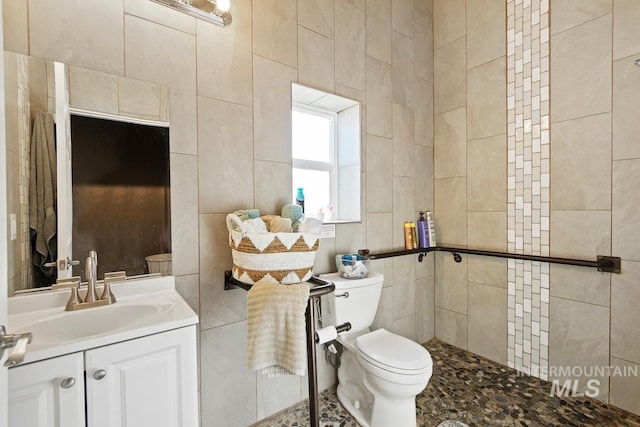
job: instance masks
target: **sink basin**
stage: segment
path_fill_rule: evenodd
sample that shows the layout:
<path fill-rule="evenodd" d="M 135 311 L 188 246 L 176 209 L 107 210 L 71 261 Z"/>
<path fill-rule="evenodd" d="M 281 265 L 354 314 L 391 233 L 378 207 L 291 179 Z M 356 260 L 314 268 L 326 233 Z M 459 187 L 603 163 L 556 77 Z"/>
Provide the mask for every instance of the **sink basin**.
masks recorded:
<path fill-rule="evenodd" d="M 116 304 L 109 306 L 87 309 L 80 311 L 57 313 L 45 318 L 41 318 L 32 323 L 25 324 L 20 327 L 20 332 L 31 332 L 33 337 L 32 344 L 36 346 L 51 344 L 61 344 L 76 341 L 80 338 L 84 339 L 94 336 L 115 332 L 152 319 L 170 308 L 170 304 Z"/>
<path fill-rule="evenodd" d="M 33 341 L 27 346 L 25 358 L 22 363 L 28 363 L 98 347 L 197 324 L 198 319 L 196 314 L 175 290 L 175 281 L 173 276 L 152 276 L 154 277 L 136 278 L 112 284 L 112 290 L 118 301 L 114 304 L 73 311 L 64 311 L 69 295 L 69 290 L 52 291 L 24 295 L 8 299 L 8 332 L 13 333 L 22 333 L 31 332 Z"/>

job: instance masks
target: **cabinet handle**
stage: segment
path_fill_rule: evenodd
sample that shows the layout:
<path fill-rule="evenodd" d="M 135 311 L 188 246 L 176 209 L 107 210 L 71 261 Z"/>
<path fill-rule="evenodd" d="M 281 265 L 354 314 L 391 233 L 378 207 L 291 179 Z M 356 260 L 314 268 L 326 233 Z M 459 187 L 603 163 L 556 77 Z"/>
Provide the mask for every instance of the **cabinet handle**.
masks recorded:
<path fill-rule="evenodd" d="M 65 379 L 61 381 L 61 387 L 64 389 L 68 389 L 74 386 L 75 382 L 75 378 L 71 377 L 67 378 L 65 378 Z"/>
<path fill-rule="evenodd" d="M 106 376 L 106 372 L 104 369 L 100 369 L 93 374 L 94 379 L 97 380 L 101 380 Z"/>

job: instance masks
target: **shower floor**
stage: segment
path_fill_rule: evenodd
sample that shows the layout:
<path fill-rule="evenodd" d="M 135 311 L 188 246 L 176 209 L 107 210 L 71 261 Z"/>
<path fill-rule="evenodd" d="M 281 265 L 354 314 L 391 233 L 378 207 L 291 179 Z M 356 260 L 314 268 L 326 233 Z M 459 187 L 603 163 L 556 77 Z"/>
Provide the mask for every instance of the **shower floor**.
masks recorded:
<path fill-rule="evenodd" d="M 433 361 L 433 374 L 427 387 L 416 399 L 418 427 L 435 427 L 446 420 L 456 420 L 471 426 L 629 426 L 640 427 L 640 417 L 590 398 L 550 397 L 551 383 L 528 376 L 519 376 L 515 370 L 447 344 L 436 338 L 424 344 L 431 354 Z M 321 426 L 359 426 L 337 401 L 335 390 L 327 390 L 321 394 L 320 410 Z M 255 427 L 288 427 L 309 425 L 308 402 L 302 402 L 256 424 Z"/>

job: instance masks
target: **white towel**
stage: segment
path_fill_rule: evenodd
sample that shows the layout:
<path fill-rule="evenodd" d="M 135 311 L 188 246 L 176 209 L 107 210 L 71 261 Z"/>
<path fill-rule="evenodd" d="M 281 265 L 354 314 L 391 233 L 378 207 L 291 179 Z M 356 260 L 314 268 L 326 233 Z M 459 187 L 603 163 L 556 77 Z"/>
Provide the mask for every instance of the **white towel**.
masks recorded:
<path fill-rule="evenodd" d="M 306 370 L 306 333 L 305 312 L 309 295 L 309 285 L 305 283 L 286 285 L 277 284 L 260 280 L 254 284 L 248 293 L 247 302 L 247 365 L 250 370 L 259 370 L 270 377 L 285 375 L 304 375 Z"/>

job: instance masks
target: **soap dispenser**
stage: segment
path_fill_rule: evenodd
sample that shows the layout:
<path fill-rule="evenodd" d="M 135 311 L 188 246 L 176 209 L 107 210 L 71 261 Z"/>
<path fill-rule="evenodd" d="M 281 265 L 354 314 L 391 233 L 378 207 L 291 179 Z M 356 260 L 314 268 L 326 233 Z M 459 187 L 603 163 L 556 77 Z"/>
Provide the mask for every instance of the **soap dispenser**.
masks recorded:
<path fill-rule="evenodd" d="M 429 246 L 427 224 L 426 220 L 424 216 L 424 211 L 420 211 L 419 214 L 420 216 L 417 222 L 417 228 L 418 240 L 419 248 L 428 248 Z"/>

